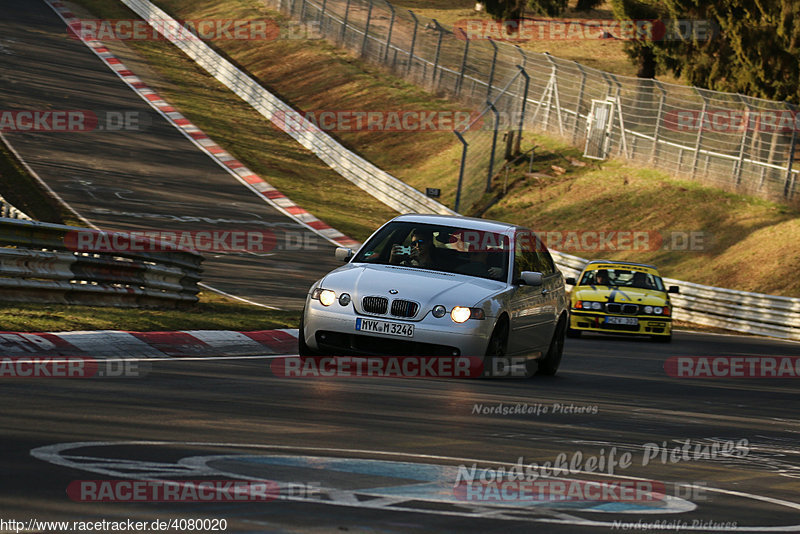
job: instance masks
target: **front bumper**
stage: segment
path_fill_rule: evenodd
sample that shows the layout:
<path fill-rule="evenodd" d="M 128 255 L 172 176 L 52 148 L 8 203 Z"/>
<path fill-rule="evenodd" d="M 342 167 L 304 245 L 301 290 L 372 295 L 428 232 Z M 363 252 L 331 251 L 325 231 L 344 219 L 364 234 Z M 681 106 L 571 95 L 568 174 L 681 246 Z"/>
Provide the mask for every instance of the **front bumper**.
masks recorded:
<path fill-rule="evenodd" d="M 326 354 L 408 356 L 481 356 L 485 354 L 494 324 L 494 318 L 488 317 L 482 320 L 470 319 L 461 324 L 454 323 L 448 314 L 441 318 L 435 318 L 428 312 L 422 320 L 409 321 L 389 316 L 370 316 L 357 314 L 351 305 L 341 309 L 335 302 L 330 308 L 323 307 L 319 302 L 308 300 L 304 318 L 304 335 L 306 344 L 313 350 Z M 414 325 L 414 337 L 395 336 L 356 331 L 356 321 L 357 317 Z"/>
<path fill-rule="evenodd" d="M 672 327 L 672 317 L 659 317 L 648 315 L 614 315 L 603 313 L 582 312 L 571 310 L 569 317 L 569 327 L 574 330 L 614 334 L 649 335 L 657 335 L 670 336 Z M 637 319 L 637 325 L 615 324 L 606 322 L 606 317 L 621 317 Z"/>

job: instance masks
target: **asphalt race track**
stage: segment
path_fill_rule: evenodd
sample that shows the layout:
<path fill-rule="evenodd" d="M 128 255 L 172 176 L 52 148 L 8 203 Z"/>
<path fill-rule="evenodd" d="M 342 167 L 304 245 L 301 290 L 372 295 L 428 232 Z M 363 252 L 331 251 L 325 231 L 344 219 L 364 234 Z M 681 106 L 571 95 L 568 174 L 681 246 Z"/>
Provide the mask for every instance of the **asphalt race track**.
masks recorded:
<path fill-rule="evenodd" d="M 0 390 L 2 441 L 0 507 L 6 517 L 66 520 L 143 520 L 187 518 L 226 519 L 232 532 L 401 532 L 438 531 L 575 532 L 613 530 L 614 521 L 669 524 L 736 525 L 750 531 L 800 524 L 797 381 L 782 379 L 683 379 L 666 376 L 663 362 L 672 355 L 800 355 L 798 344 L 742 337 L 679 333 L 671 346 L 609 336 L 569 340 L 561 372 L 556 378 L 490 379 L 288 378 L 274 375 L 270 363 L 280 356 L 241 360 L 170 360 L 150 362 L 149 373 L 140 378 L 72 379 L 5 379 Z M 456 497 L 453 474 L 459 465 L 495 469 L 522 460 L 522 464 L 553 462 L 563 452 L 570 462 L 579 451 L 587 458 L 631 455 L 630 466 L 604 470 L 615 477 L 564 473 L 562 480 L 652 480 L 665 494 L 653 502 L 579 503 L 485 502 Z M 272 502 L 158 503 L 83 502 L 67 495 L 69 485 L 88 480 L 128 480 L 139 478 L 175 480 L 278 480 L 319 490 Z M 707 454 L 714 443 L 745 445 L 736 455 Z M 689 439 L 690 455 L 671 458 L 669 453 Z M 502 407 L 524 412 L 502 415 Z"/>
<path fill-rule="evenodd" d="M 626 531 L 779 532 L 800 531 L 800 416 L 797 379 L 741 378 L 677 378 L 668 375 L 664 363 L 676 356 L 800 357 L 800 344 L 753 337 L 677 332 L 672 344 L 590 335 L 568 342 L 559 376 L 516 379 L 289 378 L 276 375 L 274 364 L 284 356 L 207 359 L 181 358 L 128 362 L 126 378 L 5 378 L 0 381 L 0 474 L 0 521 L 176 521 L 175 528 L 150 528 L 145 531 L 214 531 L 210 520 L 200 529 L 188 529 L 188 519 L 224 520 L 227 532 L 581 532 Z M 229 177 L 167 125 L 155 121 L 147 133 L 118 139 L 92 134 L 15 134 L 8 137 L 44 178 L 78 210 L 99 224 L 123 228 L 161 228 L 167 215 L 244 219 L 265 225 L 292 224 Z M 61 22 L 39 1 L 5 1 L 0 38 L 0 96 L 3 108 L 142 109 L 143 104 L 78 42 L 66 40 Z M 213 258 L 207 262 L 209 281 L 224 290 L 290 306 L 300 298 L 308 280 L 331 267 L 307 250 L 260 258 Z M 280 482 L 281 498 L 249 501 L 187 502 L 106 501 L 100 489 L 115 481 L 155 480 L 182 480 L 186 489 L 195 490 L 200 481 Z M 509 471 L 520 458 L 520 466 L 545 465 L 542 479 L 551 493 L 542 498 L 514 498 L 513 486 L 497 501 L 482 493 L 469 498 L 454 482 L 462 466 L 489 480 L 502 468 Z M 600 483 L 606 486 L 644 483 L 654 491 L 625 497 L 621 492 L 604 499 L 553 499 L 557 483 L 577 491 Z M 296 272 L 295 284 L 287 283 L 286 264 Z M 553 463 L 566 466 L 559 474 L 546 471 Z M 87 531 L 72 524 L 59 531 Z M 58 531 L 34 525 L 34 532 Z M 2 532 L 14 528 L 0 522 Z"/>
<path fill-rule="evenodd" d="M 47 5 L 39 0 L 11 0 L 3 3 L 3 15 L 0 19 L 0 108 L 12 110 L 91 110 L 106 128 L 83 132 L 8 132 L 9 142 L 33 168 L 67 203 L 102 229 L 168 231 L 234 230 L 240 232 L 264 232 L 264 241 L 275 246 L 256 255 L 248 253 L 218 253 L 206 254 L 204 282 L 224 291 L 265 304 L 288 309 L 301 309 L 306 291 L 314 281 L 339 264 L 333 257 L 333 245 L 280 213 L 242 185 L 194 145 L 134 93 L 80 41 L 68 37 L 66 26 Z M 139 130 L 109 129 L 107 111 L 136 114 Z"/>

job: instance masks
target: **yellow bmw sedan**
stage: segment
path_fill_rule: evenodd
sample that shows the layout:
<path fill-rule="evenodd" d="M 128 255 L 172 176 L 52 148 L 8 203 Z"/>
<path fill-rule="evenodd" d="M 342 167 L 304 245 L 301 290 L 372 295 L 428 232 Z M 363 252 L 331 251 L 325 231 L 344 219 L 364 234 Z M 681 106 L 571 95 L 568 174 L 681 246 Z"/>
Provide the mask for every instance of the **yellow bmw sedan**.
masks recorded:
<path fill-rule="evenodd" d="M 634 263 L 599 260 L 588 263 L 578 279 L 570 278 L 565 279 L 567 284 L 573 285 L 567 337 L 579 337 L 583 331 L 617 334 L 649 335 L 655 341 L 670 342 L 672 330 L 672 307 L 668 293 L 678 293 L 678 286 L 665 287 L 661 277 L 654 266 Z"/>

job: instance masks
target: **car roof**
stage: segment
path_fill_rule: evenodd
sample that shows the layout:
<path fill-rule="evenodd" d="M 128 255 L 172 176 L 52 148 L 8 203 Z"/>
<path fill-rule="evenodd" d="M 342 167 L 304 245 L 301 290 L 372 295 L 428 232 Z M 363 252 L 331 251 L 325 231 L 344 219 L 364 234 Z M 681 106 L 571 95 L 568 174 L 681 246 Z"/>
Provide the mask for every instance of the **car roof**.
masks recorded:
<path fill-rule="evenodd" d="M 442 225 L 465 229 L 504 233 L 512 229 L 519 229 L 523 228 L 513 224 L 492 220 L 460 216 L 421 214 L 405 214 L 394 218 L 392 221 Z"/>
<path fill-rule="evenodd" d="M 658 269 L 653 265 L 626 261 L 604 260 L 593 260 L 586 264 L 586 268 L 593 264 L 609 264 L 634 266 L 643 267 L 655 270 Z"/>

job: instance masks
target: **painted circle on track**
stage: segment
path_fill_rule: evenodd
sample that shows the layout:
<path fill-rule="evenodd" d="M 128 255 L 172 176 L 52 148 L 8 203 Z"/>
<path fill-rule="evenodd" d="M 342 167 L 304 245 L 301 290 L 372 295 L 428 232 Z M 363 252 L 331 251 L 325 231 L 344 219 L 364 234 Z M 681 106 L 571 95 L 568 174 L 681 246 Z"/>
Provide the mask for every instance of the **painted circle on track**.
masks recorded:
<path fill-rule="evenodd" d="M 276 481 L 282 488 L 301 483 L 316 485 L 318 492 L 315 496 L 287 494 L 281 496 L 281 500 L 402 512 L 587 526 L 620 528 L 631 521 L 625 517 L 643 514 L 670 514 L 674 517 L 700 511 L 697 504 L 664 492 L 660 499 L 633 502 L 571 499 L 555 502 L 551 499 L 520 499 L 496 502 L 466 500 L 454 490 L 460 464 L 492 465 L 486 460 L 365 450 L 224 443 L 124 441 L 120 442 L 73 442 L 40 447 L 30 451 L 33 457 L 53 464 L 121 479 L 168 481 L 208 477 L 255 481 Z M 753 501 L 797 514 L 800 504 L 748 493 L 705 487 L 703 489 L 729 499 Z M 695 520 L 662 520 L 649 523 L 649 530 L 683 530 L 698 531 L 721 530 L 706 518 L 706 522 Z M 800 525 L 745 526 L 735 522 L 725 531 L 798 531 Z M 151 456 L 160 457 L 166 454 L 179 460 L 170 462 L 142 459 Z M 596 520 L 598 513 L 618 515 L 622 520 Z M 548 479 L 552 481 L 580 482 L 588 479 L 559 477 Z M 612 479 L 645 480 L 613 475 Z M 735 504 L 737 509 L 747 510 L 747 503 Z"/>

